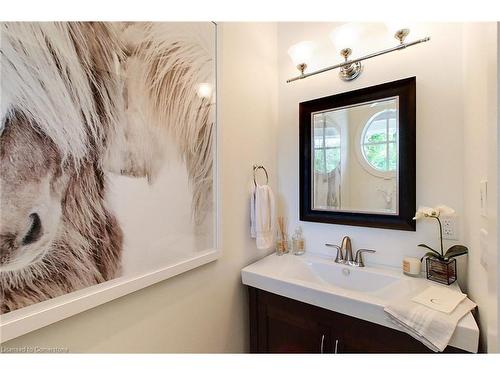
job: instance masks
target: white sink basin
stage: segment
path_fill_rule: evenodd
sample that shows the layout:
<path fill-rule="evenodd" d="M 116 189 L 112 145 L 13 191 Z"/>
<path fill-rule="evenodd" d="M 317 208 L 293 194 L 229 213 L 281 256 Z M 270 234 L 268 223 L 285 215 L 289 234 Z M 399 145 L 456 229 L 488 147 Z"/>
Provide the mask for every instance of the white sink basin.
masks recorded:
<path fill-rule="evenodd" d="M 335 263 L 333 260 L 309 255 L 300 256 L 288 255 L 279 256 L 272 254 L 242 269 L 242 280 L 244 284 L 327 309 L 376 323 L 390 328 L 399 329 L 391 321 L 386 318 L 383 308 L 394 299 L 417 294 L 433 283 L 425 279 L 408 277 L 396 270 L 371 267 L 359 268 Z M 479 330 L 475 321 L 469 312 L 459 323 L 449 345 L 471 352 L 477 352 L 479 336 Z M 451 287 L 458 288 L 456 283 Z"/>
<path fill-rule="evenodd" d="M 331 262 L 307 261 L 299 261 L 311 269 L 312 273 L 320 280 L 332 286 L 368 293 L 377 292 L 396 283 L 401 282 L 401 278 L 378 272 L 372 272 L 372 269 L 363 270 L 359 268 L 355 268 Z"/>

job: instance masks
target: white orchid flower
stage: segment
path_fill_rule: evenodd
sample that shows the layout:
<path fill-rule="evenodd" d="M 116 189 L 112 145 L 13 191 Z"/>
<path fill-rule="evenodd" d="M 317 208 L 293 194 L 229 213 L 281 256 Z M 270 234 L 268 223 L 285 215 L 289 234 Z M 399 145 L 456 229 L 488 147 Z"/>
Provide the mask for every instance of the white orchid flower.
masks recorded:
<path fill-rule="evenodd" d="M 451 216 L 455 214 L 455 210 L 447 206 L 443 205 L 439 205 L 435 207 L 434 208 L 422 206 L 419 207 L 417 211 L 413 220 L 418 220 L 422 218 L 429 217 L 437 218 L 438 217 L 447 216 Z"/>
<path fill-rule="evenodd" d="M 455 210 L 454 209 L 444 205 L 439 205 L 434 208 L 439 212 L 439 215 L 440 217 L 445 216 L 452 216 L 455 214 Z"/>
<path fill-rule="evenodd" d="M 419 206 L 418 210 L 417 211 L 413 220 L 418 220 L 425 217 L 429 217 L 437 215 L 437 212 L 432 208 L 423 206 Z"/>
<path fill-rule="evenodd" d="M 420 206 L 416 212 L 413 220 L 418 220 L 424 218 L 435 218 L 439 225 L 439 233 L 440 247 L 438 251 L 425 244 L 419 244 L 418 246 L 430 250 L 420 259 L 422 260 L 426 257 L 433 257 L 443 261 L 447 261 L 452 258 L 469 253 L 467 247 L 460 245 L 455 245 L 451 247 L 444 253 L 442 223 L 439 217 L 448 216 L 452 216 L 455 214 L 455 210 L 445 205 L 439 205 L 432 208 L 430 207 Z"/>

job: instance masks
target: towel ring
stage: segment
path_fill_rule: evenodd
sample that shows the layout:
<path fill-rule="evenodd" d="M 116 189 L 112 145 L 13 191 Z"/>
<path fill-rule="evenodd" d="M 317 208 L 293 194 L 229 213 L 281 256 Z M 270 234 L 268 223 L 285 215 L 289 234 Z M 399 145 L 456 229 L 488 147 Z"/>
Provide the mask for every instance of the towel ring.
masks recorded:
<path fill-rule="evenodd" d="M 256 172 L 260 169 L 262 169 L 264 171 L 266 178 L 266 186 L 269 182 L 269 178 L 268 173 L 265 167 L 261 165 L 253 165 L 253 171 L 254 185 L 257 186 L 256 177 Z"/>

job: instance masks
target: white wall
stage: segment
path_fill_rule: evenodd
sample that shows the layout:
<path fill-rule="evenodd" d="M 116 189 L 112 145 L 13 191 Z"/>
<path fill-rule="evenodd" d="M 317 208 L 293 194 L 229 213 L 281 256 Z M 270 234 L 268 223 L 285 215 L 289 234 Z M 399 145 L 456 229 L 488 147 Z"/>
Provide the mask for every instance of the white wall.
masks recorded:
<path fill-rule="evenodd" d="M 311 70 L 340 61 L 328 37 L 329 32 L 337 25 L 325 23 L 283 23 L 278 25 L 279 103 L 279 123 L 278 158 L 280 199 L 281 209 L 288 217 L 292 227 L 299 224 L 298 147 L 298 104 L 303 101 L 413 76 L 417 76 L 417 184 L 416 189 L 417 205 L 435 205 L 443 203 L 456 209 L 460 220 L 463 216 L 463 144 L 461 42 L 462 24 L 422 24 L 414 26 L 408 40 L 430 35 L 433 39 L 429 42 L 364 62 L 364 72 L 353 82 L 344 82 L 339 79 L 336 70 L 287 84 L 286 79 L 298 74 L 287 53 L 287 49 L 295 43 L 304 40 L 313 40 L 319 43 Z M 423 242 L 436 246 L 438 242 L 436 222 L 418 222 L 416 232 L 389 230 L 337 225 L 301 222 L 307 242 L 307 251 L 319 253 L 330 253 L 323 243 L 330 242 L 339 243 L 345 234 L 351 237 L 355 248 L 374 248 L 378 253 L 366 255 L 367 263 L 376 263 L 400 267 L 403 256 L 422 256 L 424 252 L 416 245 Z M 397 45 L 382 24 L 368 24 L 366 33 L 361 39 L 365 43 L 352 46 L 354 56 Z"/>
<path fill-rule="evenodd" d="M 499 351 L 496 345 L 497 325 L 496 319 L 497 303 L 497 229 L 497 182 L 498 153 L 497 122 L 498 88 L 497 23 L 476 23 L 474 24 L 465 24 L 463 33 L 464 45 L 463 66 L 464 88 L 464 224 L 464 239 L 469 248 L 468 275 L 468 291 L 470 296 L 479 306 L 479 317 L 482 330 L 481 344 L 490 351 Z M 482 216 L 480 210 L 480 180 L 488 180 L 488 193 L 487 216 Z M 487 237 L 481 242 L 480 229 L 488 232 Z"/>
<path fill-rule="evenodd" d="M 240 269 L 265 254 L 257 250 L 248 235 L 248 192 L 252 177 L 252 163 L 263 163 L 270 173 L 271 185 L 276 187 L 276 159 L 275 154 L 277 110 L 276 24 L 235 23 L 222 25 L 219 29 L 220 40 L 219 77 L 219 112 L 221 169 L 222 225 L 222 257 L 217 261 L 93 309 L 3 344 L 12 347 L 27 346 L 66 347 L 73 352 L 243 352 L 249 350 L 247 292 L 240 282 Z"/>

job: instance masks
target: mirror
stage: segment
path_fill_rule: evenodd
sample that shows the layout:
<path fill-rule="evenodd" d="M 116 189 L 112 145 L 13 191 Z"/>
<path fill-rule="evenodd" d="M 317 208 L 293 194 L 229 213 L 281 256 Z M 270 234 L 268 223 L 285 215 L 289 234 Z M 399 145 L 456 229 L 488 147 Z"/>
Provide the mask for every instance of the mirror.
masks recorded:
<path fill-rule="evenodd" d="M 415 206 L 415 78 L 398 81 L 306 102 L 300 104 L 301 184 L 301 220 L 413 230 L 415 226 L 412 220 Z"/>
<path fill-rule="evenodd" d="M 312 114 L 312 149 L 314 154 L 312 159 L 313 179 L 313 209 L 324 210 L 397 214 L 398 207 L 397 180 L 398 148 L 398 97 L 318 112 Z"/>

